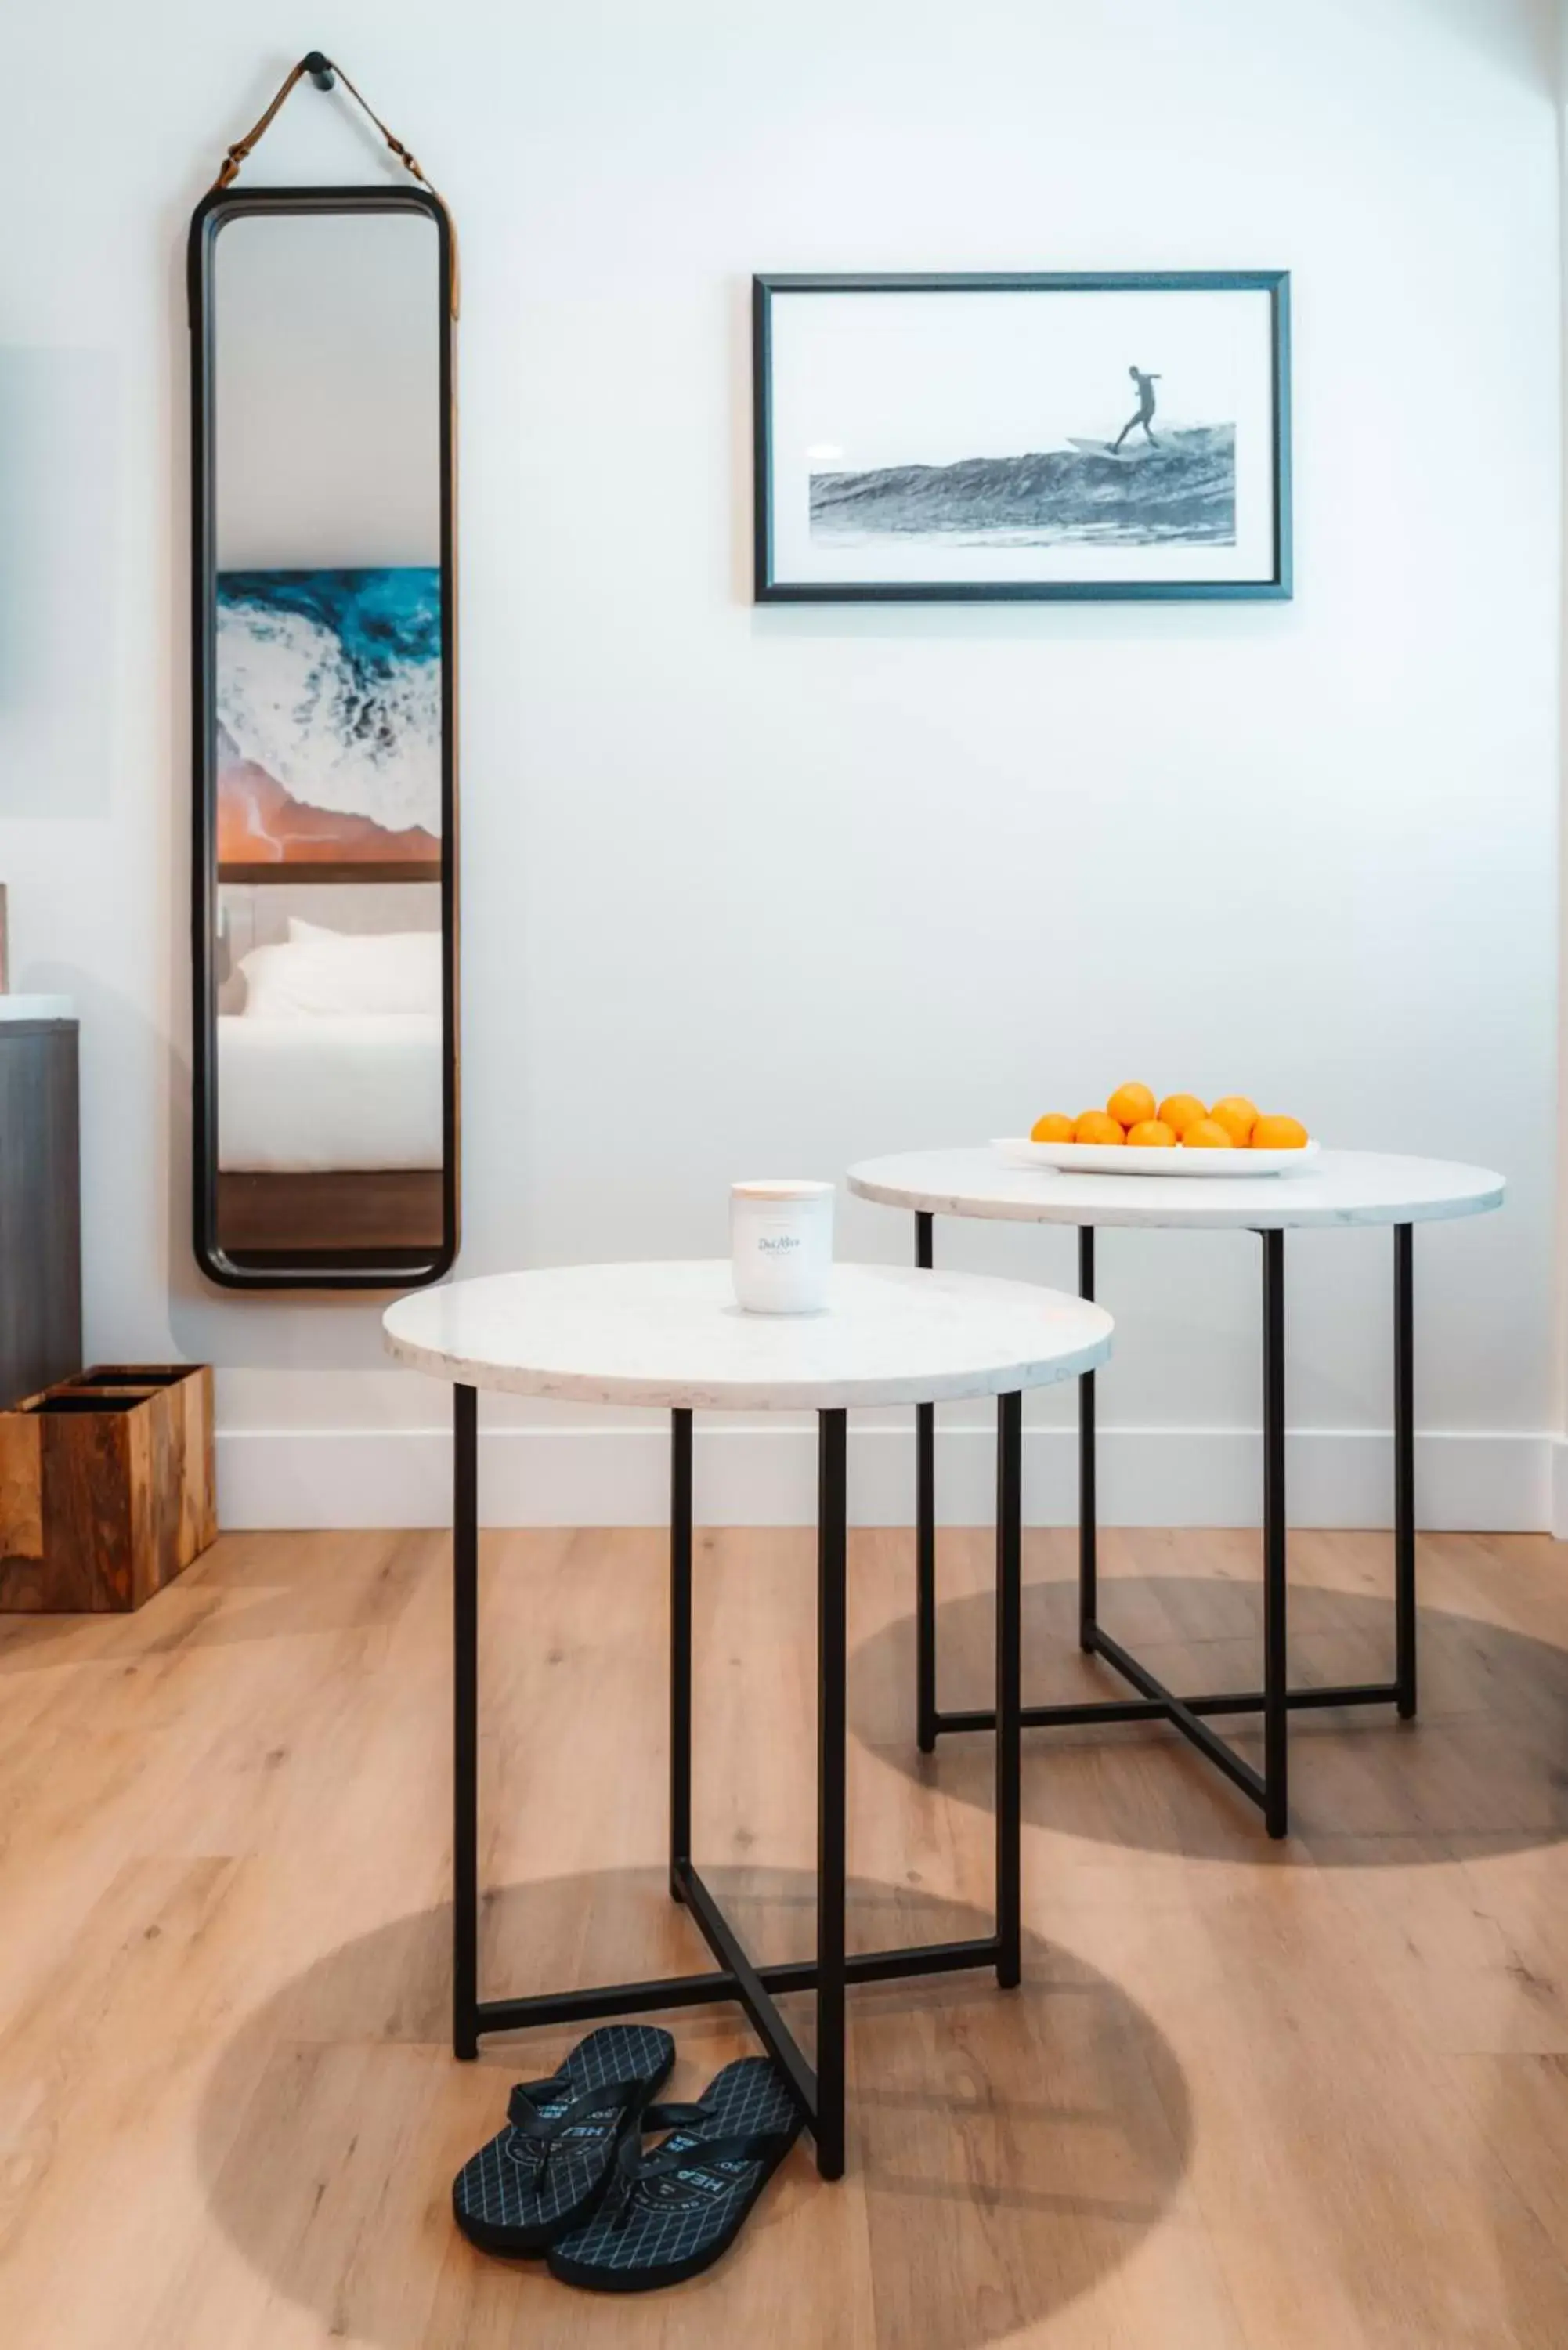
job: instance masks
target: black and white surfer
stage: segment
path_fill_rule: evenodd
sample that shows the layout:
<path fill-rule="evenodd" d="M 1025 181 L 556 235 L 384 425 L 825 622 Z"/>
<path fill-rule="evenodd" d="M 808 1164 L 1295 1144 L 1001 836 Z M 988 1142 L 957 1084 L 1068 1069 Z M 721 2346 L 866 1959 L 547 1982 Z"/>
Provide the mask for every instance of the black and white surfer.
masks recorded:
<path fill-rule="evenodd" d="M 1161 444 L 1151 430 L 1156 406 L 1155 384 L 1161 380 L 1158 373 L 1145 373 L 1135 365 L 1128 368 L 1128 373 L 1136 384 L 1138 404 L 1136 413 L 1130 418 L 1110 447 L 1113 454 L 1119 452 L 1123 442 L 1133 430 L 1141 425 L 1148 446 L 1158 448 Z"/>

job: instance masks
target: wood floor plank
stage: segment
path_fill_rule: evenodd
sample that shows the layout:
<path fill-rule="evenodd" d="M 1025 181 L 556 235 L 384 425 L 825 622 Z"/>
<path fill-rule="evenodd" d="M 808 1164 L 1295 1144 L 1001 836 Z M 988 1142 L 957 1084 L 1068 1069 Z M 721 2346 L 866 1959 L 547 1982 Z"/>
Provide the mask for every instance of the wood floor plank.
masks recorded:
<path fill-rule="evenodd" d="M 532 2033 L 457 2065 L 447 2049 L 450 1581 L 444 1536 L 402 1533 L 225 1535 L 189 1575 L 132 1617 L 0 1626 L 0 2338 L 43 2350 L 508 2350 L 792 2340 L 836 2350 L 1147 2350 L 1559 2349 L 1568 2338 L 1568 1549 L 1532 1537 L 1422 1540 L 1422 1719 L 1403 1728 L 1382 1711 L 1297 1718 L 1288 1846 L 1163 1725 L 1028 1734 L 1024 1767 L 1025 1981 L 1005 1995 L 982 1973 L 869 1987 L 851 1996 L 849 2175 L 825 2188 L 802 2143 L 722 2269 L 662 2297 L 603 2301 L 474 2254 L 450 2222 L 451 2174 L 498 2122 L 509 2081 L 557 2061 L 576 2034 Z M 707 1963 L 665 1887 L 667 1542 L 657 1531 L 487 1534 L 482 1640 L 483 1971 L 492 1993 Z M 759 1955 L 809 1952 L 814 1936 L 815 1570 L 809 1534 L 702 1532 L 695 1554 L 698 1860 Z M 851 1538 L 851 1946 L 983 1931 L 992 1891 L 992 1746 L 978 1736 L 913 1752 L 910 1536 L 871 1529 Z M 1255 1534 L 1107 1530 L 1101 1548 L 1106 1623 L 1183 1686 L 1251 1686 L 1261 1628 Z M 1313 1533 L 1292 1544 L 1293 1664 L 1300 1679 L 1382 1675 L 1391 1650 L 1388 1538 Z M 1104 1694 L 1116 1684 L 1076 1649 L 1072 1533 L 1026 1535 L 1027 1695 Z M 940 1675 L 944 1703 L 985 1701 L 992 1666 L 990 1532 L 941 1530 Z M 749 2040 L 733 2010 L 680 2011 L 674 2095 L 692 2095 Z"/>

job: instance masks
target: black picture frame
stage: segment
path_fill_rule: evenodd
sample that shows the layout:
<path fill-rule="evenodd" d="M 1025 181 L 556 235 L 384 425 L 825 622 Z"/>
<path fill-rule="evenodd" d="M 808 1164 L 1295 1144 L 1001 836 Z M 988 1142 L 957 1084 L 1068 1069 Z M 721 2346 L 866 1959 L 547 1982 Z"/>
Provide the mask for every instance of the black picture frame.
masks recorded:
<path fill-rule="evenodd" d="M 1284 269 L 1217 272 L 914 273 L 768 274 L 753 278 L 753 377 L 754 500 L 754 599 L 760 603 L 882 602 L 1284 600 L 1293 594 L 1292 529 L 1290 361 L 1290 273 Z M 1272 567 L 1268 577 L 1255 579 L 1045 580 L 805 580 L 778 578 L 774 498 L 774 340 L 775 303 L 794 294 L 1037 292 L 1264 292 L 1270 296 L 1272 328 L 1272 391 L 1274 424 L 1272 463 Z"/>
<path fill-rule="evenodd" d="M 192 510 L 192 1244 L 197 1263 L 209 1279 L 229 1289 L 405 1290 L 436 1282 L 452 1268 L 461 1244 L 459 955 L 453 238 L 450 218 L 441 201 L 420 188 L 346 185 L 221 189 L 209 192 L 192 213 L 187 244 L 187 304 L 190 332 Z M 216 743 L 213 270 L 216 242 L 224 224 L 240 216 L 411 213 L 431 220 L 437 235 L 441 704 L 441 827 L 442 1124 L 441 1240 L 437 1249 L 226 1250 L 219 1240 L 215 903 L 218 876 Z"/>

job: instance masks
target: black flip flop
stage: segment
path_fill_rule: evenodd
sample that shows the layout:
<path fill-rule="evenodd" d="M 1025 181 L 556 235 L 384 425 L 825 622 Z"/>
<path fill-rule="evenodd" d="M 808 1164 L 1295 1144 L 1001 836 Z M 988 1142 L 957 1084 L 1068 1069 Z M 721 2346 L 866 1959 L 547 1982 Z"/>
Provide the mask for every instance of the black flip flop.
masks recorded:
<path fill-rule="evenodd" d="M 724 2253 L 802 2127 L 802 2115 L 782 2075 L 769 2059 L 746 2057 L 722 2069 L 699 2104 L 650 2105 L 640 2116 L 640 2133 L 670 2132 L 659 2147 L 646 2154 L 637 2135 L 627 2137 L 620 2149 L 615 2179 L 592 2220 L 553 2243 L 547 2256 L 550 2272 L 562 2281 L 602 2292 L 635 2293 L 671 2284 L 704 2271 Z"/>
<path fill-rule="evenodd" d="M 597 2208 L 609 2184 L 622 2142 L 637 2143 L 638 2117 L 672 2070 L 675 2050 L 671 2034 L 659 2028 L 610 2025 L 588 2033 L 549 2079 L 517 2085 L 511 2093 L 507 2125 L 463 2167 L 452 2184 L 455 2222 L 471 2241 L 485 2251 L 514 2258 L 537 2256 L 563 2233 L 581 2226 Z"/>

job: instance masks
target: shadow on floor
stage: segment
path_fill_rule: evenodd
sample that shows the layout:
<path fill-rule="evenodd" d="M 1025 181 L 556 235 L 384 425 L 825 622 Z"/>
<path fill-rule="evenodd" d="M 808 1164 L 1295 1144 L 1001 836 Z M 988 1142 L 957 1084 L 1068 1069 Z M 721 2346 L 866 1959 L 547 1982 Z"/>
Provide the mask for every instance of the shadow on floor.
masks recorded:
<path fill-rule="evenodd" d="M 449 1916 L 445 1908 L 407 1916 L 330 1952 L 246 2019 L 216 2064 L 201 2111 L 197 2160 L 213 2210 L 231 2241 L 281 2295 L 318 2314 L 333 2334 L 393 2350 L 554 2338 L 567 2324 L 574 2343 L 776 2339 L 783 2310 L 811 2319 L 813 2340 L 872 2340 L 940 2350 L 974 2350 L 1045 2320 L 1131 2256 L 1168 2207 L 1190 2150 L 1189 2099 L 1174 2054 L 1145 2012 L 1112 1981 L 1064 1950 L 1026 1938 L 1024 1987 L 1002 1994 L 984 1972 L 870 1986 L 850 1993 L 850 2155 L 846 2181 L 823 2185 L 803 2138 L 727 2261 L 706 2278 L 639 2302 L 571 2295 L 538 2268 L 487 2261 L 455 2233 L 447 2205 L 452 2174 L 501 2123 L 509 2082 L 547 2073 L 578 2033 L 552 2032 L 489 2044 L 477 2065 L 457 2064 L 446 2049 Z M 484 1980 L 491 1991 L 684 1970 L 710 1964 L 656 1871 L 621 1871 L 512 1887 L 486 1902 Z M 810 1949 L 812 1880 L 790 1872 L 721 1871 L 712 1881 L 757 1957 Z M 850 1947 L 894 1945 L 988 1931 L 975 1911 L 902 1887 L 860 1881 L 851 1886 Z M 733 2008 L 669 2015 L 680 2056 L 668 2095 L 694 2096 L 727 2056 L 753 2045 Z M 193 2285 L 167 2311 L 178 2338 L 202 2338 Z M 811 2000 L 796 1997 L 785 2008 L 809 2045 Z"/>
<path fill-rule="evenodd" d="M 1290 1749 L 1292 1845 L 1318 1861 L 1345 1865 L 1400 1865 L 1549 1846 L 1568 1835 L 1568 1651 L 1481 1619 L 1425 1606 L 1419 1615 L 1420 1719 L 1405 1724 L 1385 1705 L 1293 1715 Z M 1167 1724 L 1024 1731 L 1024 1821 L 1103 1844 L 1217 1859 L 1257 1859 L 1263 1835 L 1259 1813 Z M 1261 1681 L 1262 1597 L 1258 1586 L 1213 1575 L 1103 1579 L 1102 1625 L 1177 1691 L 1257 1689 Z M 850 1716 L 856 1732 L 891 1765 L 923 1779 L 937 1772 L 944 1793 L 989 1810 L 992 1801 L 991 1740 L 981 1733 L 943 1736 L 929 1760 L 914 1748 L 915 1631 L 913 1616 L 896 1618 L 851 1655 Z M 1290 1594 L 1291 1675 L 1296 1684 L 1386 1680 L 1392 1677 L 1393 1609 L 1385 1596 L 1303 1586 Z M 1078 1651 L 1075 1579 L 1027 1584 L 1023 1596 L 1024 1704 L 1133 1694 L 1111 1668 Z M 938 1607 L 939 1701 L 944 1708 L 991 1704 L 994 1607 L 986 1593 L 953 1598 Z M 1261 1721 L 1250 1715 L 1215 1722 L 1255 1764 L 1261 1764 Z"/>

